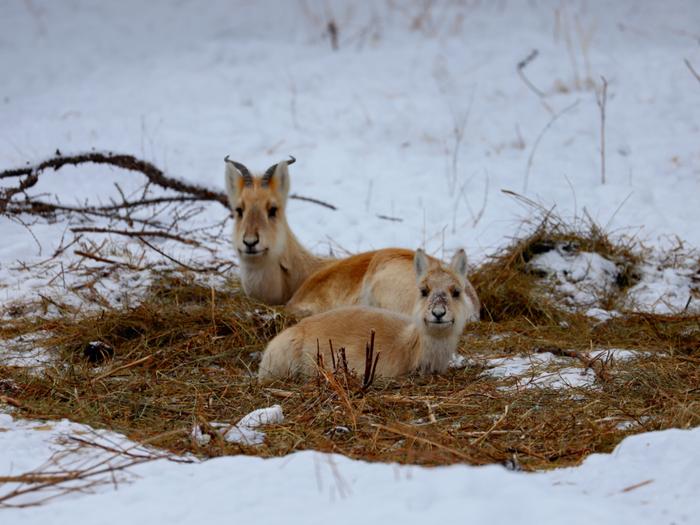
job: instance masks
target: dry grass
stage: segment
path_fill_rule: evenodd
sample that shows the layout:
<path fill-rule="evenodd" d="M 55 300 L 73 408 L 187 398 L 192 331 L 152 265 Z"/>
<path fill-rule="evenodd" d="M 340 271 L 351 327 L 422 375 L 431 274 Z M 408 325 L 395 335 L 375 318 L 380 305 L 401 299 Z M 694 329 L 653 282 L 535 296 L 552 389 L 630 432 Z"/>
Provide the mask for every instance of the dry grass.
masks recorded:
<path fill-rule="evenodd" d="M 341 453 L 354 458 L 431 465 L 465 462 L 473 464 L 500 463 L 529 470 L 576 464 L 592 452 L 608 452 L 627 435 L 643 431 L 700 426 L 700 317 L 632 314 L 600 323 L 546 301 L 537 277 L 526 271 L 527 262 L 535 252 L 563 239 L 633 264 L 635 256 L 628 246 L 611 243 L 605 236 L 543 225 L 529 237 L 519 241 L 477 270 L 473 279 L 484 302 L 483 321 L 468 326 L 459 351 L 471 358 L 468 367 L 439 376 L 412 377 L 391 381 L 378 379 L 367 389 L 355 375 L 327 370 L 309 383 L 279 383 L 265 389 L 254 381 L 258 354 L 270 338 L 291 321 L 278 310 L 252 302 L 239 291 L 235 282 L 222 291 L 198 284 L 197 276 L 186 272 L 162 275 L 138 307 L 109 309 L 80 319 L 69 316 L 18 319 L 0 327 L 0 337 L 9 338 L 43 329 L 48 335 L 44 343 L 56 360 L 38 374 L 24 368 L 1 366 L 0 396 L 14 401 L 21 416 L 46 419 L 66 418 L 123 433 L 137 441 L 152 439 L 152 444 L 177 453 L 191 452 L 205 457 L 240 453 L 275 457 L 304 449 Z M 572 361 L 566 366 L 591 367 L 598 377 L 594 388 L 515 388 L 512 378 L 498 378 L 486 373 L 489 358 L 534 353 L 551 352 Z M 257 447 L 228 443 L 216 436 L 206 445 L 200 445 L 186 431 L 198 423 L 207 432 L 210 422 L 234 422 L 253 409 L 280 403 L 285 413 L 285 423 L 266 427 L 266 444 Z M 639 358 L 621 362 L 591 362 L 585 353 L 592 347 L 619 347 L 645 351 Z M 93 340 L 106 344 L 96 350 Z"/>

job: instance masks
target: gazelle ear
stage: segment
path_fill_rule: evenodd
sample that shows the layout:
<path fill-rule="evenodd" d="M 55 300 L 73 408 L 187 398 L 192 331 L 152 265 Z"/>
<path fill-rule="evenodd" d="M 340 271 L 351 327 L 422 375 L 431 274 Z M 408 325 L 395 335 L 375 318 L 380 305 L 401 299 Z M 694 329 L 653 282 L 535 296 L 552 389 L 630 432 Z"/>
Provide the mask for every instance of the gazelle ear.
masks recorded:
<path fill-rule="evenodd" d="M 468 263 L 466 253 L 464 249 L 461 249 L 456 252 L 451 261 L 450 266 L 453 271 L 459 275 L 466 277 L 468 269 Z"/>
<path fill-rule="evenodd" d="M 270 188 L 274 191 L 278 192 L 285 202 L 289 192 L 290 183 L 289 180 L 288 161 L 283 161 L 278 163 L 269 181 Z"/>
<path fill-rule="evenodd" d="M 262 185 L 269 187 L 272 191 L 276 192 L 280 195 L 284 202 L 286 202 L 290 186 L 288 166 L 297 160 L 291 154 L 289 160 L 281 161 L 267 169 L 262 178 Z"/>
<path fill-rule="evenodd" d="M 238 198 L 246 183 L 246 180 L 243 171 L 247 171 L 242 165 L 240 168 L 232 161 L 230 161 L 226 156 L 225 163 L 225 179 L 226 191 L 231 209 L 235 208 L 237 204 Z"/>
<path fill-rule="evenodd" d="M 419 280 L 424 276 L 427 271 L 429 263 L 428 259 L 425 253 L 422 249 L 417 249 L 414 256 L 414 267 L 416 274 L 417 281 Z"/>

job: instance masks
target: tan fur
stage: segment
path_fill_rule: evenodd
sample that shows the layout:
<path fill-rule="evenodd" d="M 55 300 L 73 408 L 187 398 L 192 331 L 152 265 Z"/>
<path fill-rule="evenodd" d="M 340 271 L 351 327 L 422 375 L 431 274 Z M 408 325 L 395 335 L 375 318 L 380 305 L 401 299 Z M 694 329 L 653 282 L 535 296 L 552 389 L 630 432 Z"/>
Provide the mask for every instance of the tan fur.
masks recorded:
<path fill-rule="evenodd" d="M 289 178 L 286 160 L 278 163 L 272 175 L 266 182 L 262 176 L 251 176 L 247 184 L 245 175 L 234 163 L 226 161 L 226 184 L 230 205 L 234 215 L 233 245 L 239 255 L 241 279 L 245 294 L 268 304 L 285 304 L 308 276 L 330 261 L 313 255 L 302 246 L 291 231 L 286 218 L 286 206 L 289 187 Z M 253 254 L 247 243 L 255 242 Z M 271 208 L 276 208 L 275 216 L 270 216 Z"/>
<path fill-rule="evenodd" d="M 420 249 L 413 258 L 413 281 L 410 286 L 411 293 L 416 296 L 411 316 L 368 306 L 347 306 L 308 317 L 279 334 L 268 344 L 262 359 L 258 376 L 261 381 L 268 382 L 277 378 L 310 376 L 315 372 L 317 351 L 319 346 L 326 364 L 331 363 L 329 339 L 334 349 L 345 348 L 349 368 L 362 372 L 365 366 L 365 345 L 373 329 L 376 333 L 374 350 L 380 354 L 376 375 L 391 377 L 407 374 L 413 371 L 442 373 L 447 370 L 449 361 L 456 349 L 471 308 L 471 300 L 466 292 L 466 257 L 463 251 L 458 252 L 449 268 L 428 258 Z"/>
<path fill-rule="evenodd" d="M 415 274 L 413 268 L 414 251 L 405 249 L 390 248 L 363 253 L 331 263 L 312 274 L 296 292 L 287 304 L 287 311 L 299 317 L 303 317 L 320 313 L 340 306 L 363 305 L 388 309 L 406 315 L 412 315 L 416 302 L 416 296 L 414 292 Z M 468 321 L 479 321 L 480 301 L 471 283 L 467 279 L 464 288 L 468 301 Z M 429 257 L 430 265 L 439 265 L 439 260 Z"/>

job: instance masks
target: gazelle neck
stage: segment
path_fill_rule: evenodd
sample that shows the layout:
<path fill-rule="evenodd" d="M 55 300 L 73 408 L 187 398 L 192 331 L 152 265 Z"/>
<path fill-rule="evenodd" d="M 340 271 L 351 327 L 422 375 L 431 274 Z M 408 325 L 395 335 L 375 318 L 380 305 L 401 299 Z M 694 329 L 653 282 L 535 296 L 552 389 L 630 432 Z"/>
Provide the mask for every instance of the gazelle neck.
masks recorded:
<path fill-rule="evenodd" d="M 316 271 L 329 260 L 317 257 L 305 249 L 293 234 L 285 220 L 283 227 L 284 231 L 284 247 L 280 255 L 270 254 L 262 261 L 258 262 L 248 261 L 241 259 L 241 274 L 243 287 L 247 295 L 268 304 L 285 304 L 311 273 Z"/>

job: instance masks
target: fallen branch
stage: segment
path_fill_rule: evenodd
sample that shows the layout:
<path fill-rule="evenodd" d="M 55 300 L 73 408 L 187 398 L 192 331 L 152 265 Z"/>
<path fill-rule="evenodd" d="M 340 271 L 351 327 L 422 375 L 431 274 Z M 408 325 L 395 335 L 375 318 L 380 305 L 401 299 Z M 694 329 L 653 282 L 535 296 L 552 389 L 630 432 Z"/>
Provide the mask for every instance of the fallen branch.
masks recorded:
<path fill-rule="evenodd" d="M 0 179 L 25 177 L 18 186 L 0 190 L 0 213 L 5 212 L 13 196 L 36 185 L 42 172 L 51 169 L 57 171 L 67 165 L 75 166 L 89 163 L 114 166 L 125 170 L 138 172 L 144 175 L 150 183 L 163 189 L 175 191 L 183 195 L 172 197 L 162 197 L 137 201 L 127 201 L 109 206 L 66 207 L 40 201 L 29 200 L 26 206 L 34 207 L 36 212 L 45 212 L 54 210 L 82 212 L 87 210 L 98 211 L 106 211 L 172 202 L 205 201 L 217 202 L 229 210 L 228 197 L 223 193 L 167 176 L 161 170 L 151 163 L 126 154 L 117 154 L 109 152 L 94 152 L 63 156 L 57 150 L 57 155 L 36 165 L 0 171 Z M 317 204 L 336 211 L 335 206 L 314 198 L 293 194 L 289 198 Z"/>
<path fill-rule="evenodd" d="M 48 169 L 58 170 L 67 165 L 77 165 L 87 163 L 104 164 L 142 173 L 151 183 L 166 189 L 171 189 L 182 193 L 194 195 L 202 200 L 209 200 L 218 202 L 228 209 L 228 200 L 224 194 L 217 192 L 167 176 L 153 164 L 130 155 L 95 152 L 66 156 L 58 155 L 44 161 L 37 165 L 0 172 L 0 178 L 27 176 L 18 188 L 10 189 L 11 195 L 32 187 L 38 182 L 40 173 Z"/>

